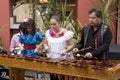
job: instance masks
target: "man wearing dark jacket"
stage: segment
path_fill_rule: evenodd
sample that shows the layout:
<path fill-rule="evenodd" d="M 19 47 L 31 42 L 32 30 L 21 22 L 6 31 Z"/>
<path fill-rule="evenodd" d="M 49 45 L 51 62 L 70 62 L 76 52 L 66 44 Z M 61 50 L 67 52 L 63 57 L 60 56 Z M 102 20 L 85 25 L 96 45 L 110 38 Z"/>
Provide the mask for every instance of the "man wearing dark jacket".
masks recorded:
<path fill-rule="evenodd" d="M 81 35 L 81 39 L 77 44 L 73 50 L 73 52 L 77 52 L 83 48 L 88 48 L 89 46 L 89 49 L 85 50 L 83 53 L 85 58 L 92 59 L 93 57 L 97 57 L 96 58 L 101 60 L 102 59 L 107 59 L 107 52 L 109 48 L 110 43 L 112 39 L 112 34 L 110 29 L 108 25 L 107 27 L 107 25 L 103 23 L 102 18 L 102 12 L 98 9 L 91 9 L 88 14 L 89 14 L 89 25 L 88 25 L 84 27 L 82 32 Z"/>

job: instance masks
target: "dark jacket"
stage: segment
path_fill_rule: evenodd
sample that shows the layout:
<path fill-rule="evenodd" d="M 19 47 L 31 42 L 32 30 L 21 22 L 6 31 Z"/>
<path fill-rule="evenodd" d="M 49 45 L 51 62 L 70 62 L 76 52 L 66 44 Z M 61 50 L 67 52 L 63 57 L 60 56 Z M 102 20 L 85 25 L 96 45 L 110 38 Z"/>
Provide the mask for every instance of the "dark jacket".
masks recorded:
<path fill-rule="evenodd" d="M 108 57 L 107 52 L 109 48 L 110 43 L 112 39 L 112 33 L 109 27 L 109 26 L 104 25 L 104 30 L 103 34 L 101 31 L 102 25 L 103 23 L 101 23 L 96 31 L 95 32 L 92 26 L 90 26 L 84 27 L 84 28 L 81 34 L 81 40 L 77 43 L 76 48 L 80 49 L 79 50 L 83 48 L 86 48 L 90 46 L 92 48 L 87 50 L 86 50 L 82 53 L 85 54 L 88 52 L 91 52 L 93 56 L 93 57 L 97 57 L 99 59 L 106 59 Z M 88 29 L 90 30 L 87 30 Z"/>

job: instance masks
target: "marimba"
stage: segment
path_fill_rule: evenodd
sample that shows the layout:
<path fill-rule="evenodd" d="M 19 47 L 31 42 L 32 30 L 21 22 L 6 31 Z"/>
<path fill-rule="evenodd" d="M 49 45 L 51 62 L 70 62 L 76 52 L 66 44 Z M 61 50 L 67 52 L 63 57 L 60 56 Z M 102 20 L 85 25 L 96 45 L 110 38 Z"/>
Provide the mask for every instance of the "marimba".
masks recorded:
<path fill-rule="evenodd" d="M 39 57 L 35 58 L 31 57 L 26 57 L 12 56 L 0 54 L 0 65 L 5 66 L 7 66 L 11 69 L 16 73 L 14 76 L 15 77 L 14 80 L 24 80 L 24 75 L 22 71 L 23 70 L 27 69 L 30 70 L 40 71 L 45 72 L 59 74 L 67 75 L 71 76 L 87 78 L 91 79 L 104 80 L 119 80 L 120 78 L 120 64 L 118 63 L 114 65 L 106 65 L 106 63 L 97 61 L 85 60 L 70 60 L 58 59 L 54 59 Z M 12 76 L 13 77 L 11 70 L 10 72 L 10 80 L 12 80 Z"/>

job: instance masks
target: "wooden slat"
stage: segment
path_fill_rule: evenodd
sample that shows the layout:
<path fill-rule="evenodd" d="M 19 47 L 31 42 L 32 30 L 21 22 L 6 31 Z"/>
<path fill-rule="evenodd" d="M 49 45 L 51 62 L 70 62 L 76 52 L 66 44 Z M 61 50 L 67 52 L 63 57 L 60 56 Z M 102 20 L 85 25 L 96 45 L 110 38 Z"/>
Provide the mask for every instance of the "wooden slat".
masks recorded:
<path fill-rule="evenodd" d="M 64 65 L 57 63 L 48 63 L 44 62 L 30 61 L 22 59 L 12 58 L 4 57 L 0 57 L 0 65 L 5 66 L 7 66 L 13 69 L 18 69 L 18 71 L 26 69 L 31 70 L 46 72 L 50 73 L 59 74 L 73 76 L 87 78 L 91 79 L 106 80 L 115 80 L 120 79 L 120 66 L 116 66 L 110 69 L 111 70 L 106 69 L 108 70 L 104 69 L 106 70 L 91 69 L 86 67 L 86 68 L 77 67 L 70 65 Z M 16 73 L 18 74 L 17 71 Z M 17 74 L 16 76 L 18 76 Z M 22 76 L 21 74 L 20 76 Z"/>

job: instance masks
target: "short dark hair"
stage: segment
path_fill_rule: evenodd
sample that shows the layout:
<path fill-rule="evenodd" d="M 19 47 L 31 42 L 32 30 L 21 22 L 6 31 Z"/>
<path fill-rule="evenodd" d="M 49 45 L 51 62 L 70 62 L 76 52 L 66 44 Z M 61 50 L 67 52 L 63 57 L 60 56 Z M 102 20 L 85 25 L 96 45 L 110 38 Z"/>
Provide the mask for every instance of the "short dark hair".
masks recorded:
<path fill-rule="evenodd" d="M 36 27 L 35 22 L 32 18 L 27 18 L 27 21 L 23 22 L 25 23 L 25 26 L 23 34 L 28 35 L 29 34 L 27 30 L 28 25 L 30 27 L 32 27 L 32 31 L 31 34 L 34 35 L 35 35 L 36 31 Z"/>
<path fill-rule="evenodd" d="M 94 9 L 92 9 L 87 13 L 90 14 L 94 12 L 95 13 L 97 17 L 102 18 L 102 13 L 100 9 L 92 8 Z"/>
<path fill-rule="evenodd" d="M 25 27 L 25 23 L 23 22 L 19 25 L 19 29 L 18 27 L 19 31 L 23 31 L 23 30 Z"/>

